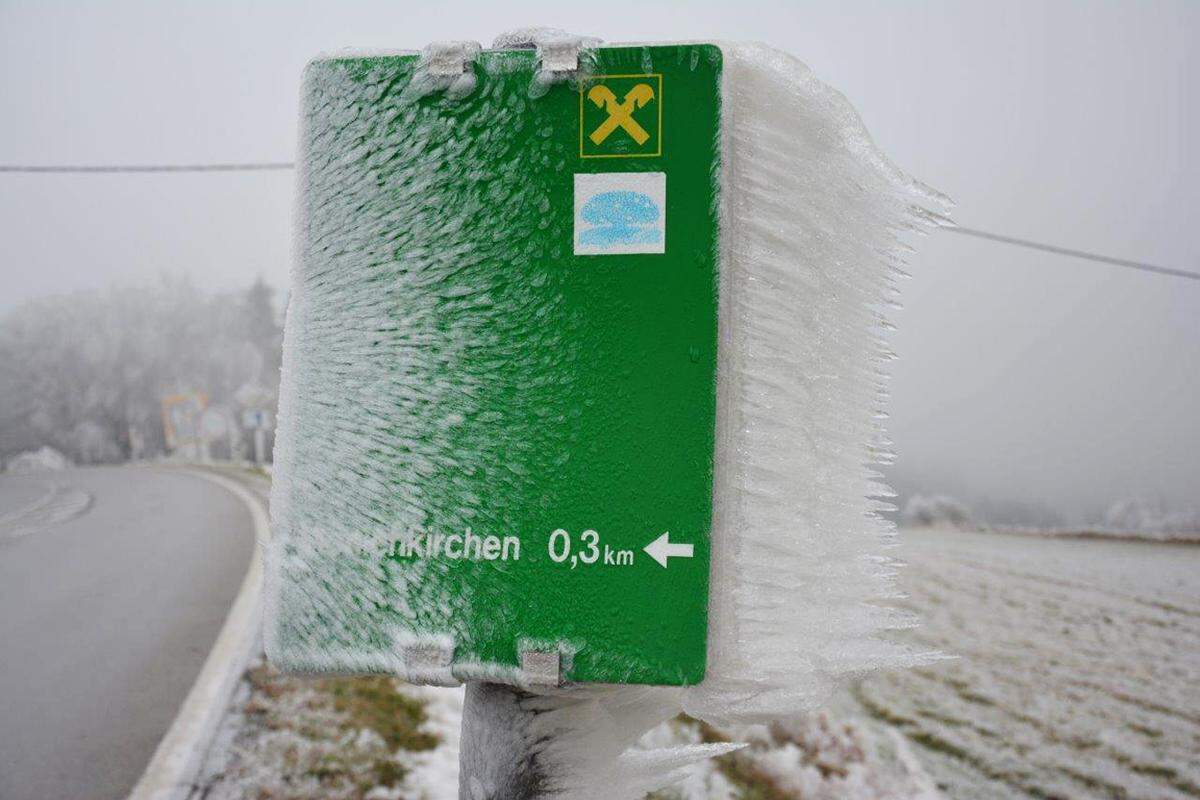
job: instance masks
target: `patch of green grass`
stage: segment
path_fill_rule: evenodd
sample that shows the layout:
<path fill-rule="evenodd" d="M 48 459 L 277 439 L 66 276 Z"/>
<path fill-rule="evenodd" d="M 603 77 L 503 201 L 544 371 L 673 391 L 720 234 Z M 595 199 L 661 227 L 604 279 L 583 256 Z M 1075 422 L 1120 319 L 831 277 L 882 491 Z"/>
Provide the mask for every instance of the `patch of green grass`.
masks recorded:
<path fill-rule="evenodd" d="M 423 704 L 397 691 L 393 679 L 381 676 L 321 679 L 315 688 L 319 691 L 330 695 L 337 710 L 347 715 L 351 729 L 369 729 L 378 734 L 391 749 L 403 749 L 411 751 L 424 751 L 434 749 L 439 742 L 436 737 L 419 729 L 426 719 Z"/>
<path fill-rule="evenodd" d="M 264 739 L 255 756 L 279 775 L 271 786 L 258 786 L 259 797 L 275 800 L 314 800 L 319 797 L 361 800 L 375 787 L 395 788 L 403 782 L 407 774 L 403 753 L 433 750 L 439 745 L 438 737 L 421 729 L 427 719 L 422 702 L 402 692 L 394 680 L 384 676 L 303 678 L 284 676 L 265 664 L 250 669 L 245 676 L 252 690 L 243 710 L 259 729 L 280 732 L 293 738 L 292 743 L 273 750 Z M 363 731 L 369 731 L 375 735 L 363 740 Z"/>

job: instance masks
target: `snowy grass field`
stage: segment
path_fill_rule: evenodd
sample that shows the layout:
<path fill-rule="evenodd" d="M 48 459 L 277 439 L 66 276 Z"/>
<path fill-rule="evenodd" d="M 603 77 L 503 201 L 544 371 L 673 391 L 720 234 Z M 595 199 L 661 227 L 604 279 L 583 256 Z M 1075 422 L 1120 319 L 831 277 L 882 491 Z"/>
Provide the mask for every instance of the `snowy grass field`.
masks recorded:
<path fill-rule="evenodd" d="M 1061 539 L 991 533 L 915 530 L 903 534 L 905 604 L 921 614 L 925 624 L 907 636 L 956 656 L 924 669 L 878 674 L 857 684 L 822 714 L 739 731 L 723 731 L 680 718 L 648 734 L 648 744 L 690 743 L 734 737 L 750 740 L 750 747 L 699 767 L 685 783 L 653 800 L 783 800 L 983 798 L 1200 798 L 1200 547 L 1144 542 Z M 316 681 L 281 677 L 260 666 L 248 672 L 205 791 L 206 798 L 455 798 L 461 691 L 411 687 L 377 679 Z M 396 712 L 381 715 L 372 703 Z"/>
<path fill-rule="evenodd" d="M 906 531 L 902 554 L 910 562 L 903 578 L 909 606 L 921 614 L 925 623 L 911 634 L 923 643 L 960 657 L 928 668 L 877 675 L 858 684 L 847 706 L 901 731 L 948 796 L 958 798 L 1175 798 L 1200 796 L 1200 547 L 1157 543 L 1056 539 L 989 533 Z"/>

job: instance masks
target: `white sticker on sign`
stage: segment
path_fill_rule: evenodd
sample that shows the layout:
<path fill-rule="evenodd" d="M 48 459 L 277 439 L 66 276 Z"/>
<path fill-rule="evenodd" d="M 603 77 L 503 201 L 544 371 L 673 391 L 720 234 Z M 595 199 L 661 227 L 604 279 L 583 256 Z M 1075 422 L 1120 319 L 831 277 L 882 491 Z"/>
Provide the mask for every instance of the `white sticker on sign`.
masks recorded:
<path fill-rule="evenodd" d="M 576 173 L 574 179 L 574 254 L 579 255 L 659 254 L 665 252 L 666 173 L 626 172 L 622 173 Z"/>

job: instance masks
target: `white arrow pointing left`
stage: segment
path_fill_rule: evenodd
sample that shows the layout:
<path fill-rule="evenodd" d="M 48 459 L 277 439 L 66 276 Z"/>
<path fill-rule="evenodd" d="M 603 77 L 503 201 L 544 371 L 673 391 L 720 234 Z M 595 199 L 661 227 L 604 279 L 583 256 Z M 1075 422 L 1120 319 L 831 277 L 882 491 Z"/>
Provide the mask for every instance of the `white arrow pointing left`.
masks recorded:
<path fill-rule="evenodd" d="M 665 532 L 648 545 L 643 548 L 646 553 L 664 568 L 668 567 L 668 558 L 673 557 L 679 557 L 692 558 L 694 553 L 694 544 L 671 543 L 669 539 L 669 532 Z"/>

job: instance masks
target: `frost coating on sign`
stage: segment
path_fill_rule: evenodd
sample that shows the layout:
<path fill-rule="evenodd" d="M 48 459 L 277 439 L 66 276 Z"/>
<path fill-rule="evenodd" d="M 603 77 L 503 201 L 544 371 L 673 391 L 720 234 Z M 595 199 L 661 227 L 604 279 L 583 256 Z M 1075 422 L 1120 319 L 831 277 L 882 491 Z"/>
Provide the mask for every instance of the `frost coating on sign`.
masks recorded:
<path fill-rule="evenodd" d="M 722 45 L 725 61 L 724 150 L 718 412 L 707 678 L 685 694 L 684 709 L 709 721 L 761 721 L 818 706 L 839 681 L 874 668 L 913 665 L 927 658 L 887 639 L 888 632 L 914 625 L 914 619 L 888 605 L 896 596 L 893 579 L 897 564 L 888 554 L 895 527 L 879 516 L 890 493 L 876 468 L 891 458 L 882 424 L 889 360 L 884 311 L 896 302 L 907 234 L 934 225 L 949 201 L 903 174 L 875 147 L 850 104 L 793 57 L 759 44 Z"/>
<path fill-rule="evenodd" d="M 265 646 L 276 664 L 303 671 L 389 672 L 424 682 L 457 683 L 441 653 L 453 651 L 457 630 L 444 631 L 421 638 L 411 634 L 417 611 L 397 601 L 406 583 L 422 583 L 421 570 L 445 569 L 445 561 L 423 558 L 406 573 L 388 573 L 377 557 L 395 545 L 389 531 L 422 529 L 421 477 L 436 472 L 438 453 L 425 442 L 397 437 L 396 414 L 400 411 L 450 432 L 470 411 L 471 383 L 447 378 L 467 339 L 434 341 L 440 301 L 464 309 L 487 304 L 487 296 L 447 282 L 443 297 L 415 292 L 405 320 L 397 320 L 388 302 L 407 283 L 445 281 L 466 253 L 452 245 L 458 218 L 421 203 L 418 192 L 399 205 L 374 204 L 373 172 L 388 159 L 402 159 L 408 166 L 402 180 L 431 188 L 469 144 L 418 124 L 420 98 L 443 89 L 453 95 L 461 80 L 428 75 L 428 55 L 398 88 L 394 69 L 381 65 L 355 76 L 350 61 L 317 60 L 306 71 L 301 147 L 329 158 L 316 166 L 301 158 L 296 252 L 285 336 L 272 504 L 273 535 L 267 560 Z M 391 274 L 386 288 L 368 276 L 390 258 L 377 236 L 382 228 L 398 232 L 391 242 L 424 254 L 425 271 L 402 266 Z M 364 106 L 396 90 L 401 93 L 392 120 L 379 120 L 359 113 Z M 380 485 L 378 465 L 400 464 L 407 487 Z M 389 142 L 386 124 L 406 126 L 413 135 Z M 427 599 L 431 608 L 471 602 L 471 597 Z M 421 157 L 438 146 L 445 162 Z M 391 622 L 372 613 L 376 608 L 391 608 Z M 337 406 L 337 416 L 313 412 Z M 314 505 L 303 501 L 319 494 L 324 502 Z M 423 418 L 441 408 L 437 421 Z M 386 518 L 388 526 L 369 523 Z M 482 197 L 462 200 L 482 204 Z M 392 366 L 380 371 L 381 359 Z"/>
<path fill-rule="evenodd" d="M 903 176 L 874 148 L 851 107 L 794 59 L 760 46 L 725 46 L 720 329 L 716 473 L 707 679 L 683 694 L 686 710 L 709 721 L 765 719 L 818 705 L 836 682 L 871 668 L 915 663 L 923 658 L 887 641 L 886 634 L 913 621 L 888 607 L 895 566 L 885 553 L 893 530 L 876 516 L 886 491 L 873 467 L 887 458 L 880 422 L 886 374 L 883 311 L 894 299 L 905 234 L 934 223 L 945 199 Z M 447 629 L 412 638 L 421 610 L 394 604 L 401 586 L 419 593 L 449 562 L 426 558 L 394 572 L 374 556 L 394 546 L 389 530 L 421 530 L 444 493 L 455 497 L 466 523 L 478 508 L 462 475 L 473 464 L 424 439 L 406 438 L 398 413 L 453 440 L 491 387 L 485 373 L 460 368 L 480 344 L 494 345 L 506 333 L 486 324 L 497 288 L 458 281 L 461 268 L 512 251 L 513 241 L 467 246 L 460 232 L 465 219 L 487 228 L 497 207 L 539 208 L 538 170 L 567 169 L 566 154 L 537 138 L 526 161 L 504 169 L 487 132 L 499 109 L 519 120 L 527 97 L 485 96 L 479 114 L 464 123 L 472 137 L 424 122 L 417 102 L 442 89 L 456 102 L 454 87 L 417 76 L 386 120 L 362 112 L 380 96 L 396 91 L 394 70 L 366 66 L 366 75 L 350 75 L 351 67 L 309 70 L 305 107 L 322 111 L 305 119 L 303 146 L 321 157 L 318 169 L 302 166 L 300 225 L 285 351 L 269 565 L 267 644 L 272 658 L 295 670 L 387 671 L 418 680 L 491 679 L 522 683 L 518 670 L 484 662 L 445 664 L 463 632 L 459 622 L 472 607 L 502 607 L 506 598 L 472 594 L 420 597 L 451 620 Z M 536 440 L 508 435 L 472 454 L 503 488 L 521 491 L 524 482 L 503 453 L 537 448 Z M 478 189 L 454 199 L 458 213 L 446 215 L 438 189 L 451 174 L 478 174 Z M 522 358 L 564 358 L 560 339 L 550 330 Z M 410 191 L 402 204 L 378 204 L 381 175 Z M 532 270 L 547 254 L 533 239 L 514 243 Z M 382 464 L 401 477 L 387 484 L 378 478 Z M 394 314 L 396 297 L 408 299 L 402 319 Z M 321 495 L 322 508 L 295 502 Z M 504 220 L 496 220 L 496 237 L 510 233 Z M 462 323 L 446 336 L 447 314 Z"/>
<path fill-rule="evenodd" d="M 299 222 L 286 341 L 284 393 L 277 456 L 269 592 L 280 612 L 269 619 L 267 645 L 273 662 L 293 671 L 389 672 L 425 682 L 488 678 L 522 685 L 545 679 L 521 668 L 523 651 L 559 653 L 564 681 L 684 685 L 703 679 L 717 342 L 716 211 L 710 175 L 718 154 L 719 51 L 700 44 L 704 60 L 675 59 L 682 97 L 694 97 L 688 118 L 694 155 L 671 175 L 673 230 L 690 232 L 670 252 L 636 259 L 579 259 L 572 254 L 573 185 L 578 164 L 580 90 L 563 84 L 533 101 L 526 90 L 536 65 L 531 51 L 486 51 L 473 60 L 476 88 L 464 95 L 429 71 L 432 57 L 336 58 L 311 64 L 304 83 Z M 650 201 L 589 206 L 591 225 L 650 238 L 650 213 L 665 204 L 664 172 L 640 190 Z M 668 529 L 679 543 L 695 543 L 695 557 L 675 557 L 666 573 L 642 549 Z M 602 52 L 598 59 L 624 72 L 641 58 L 641 47 Z"/>

